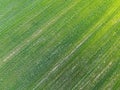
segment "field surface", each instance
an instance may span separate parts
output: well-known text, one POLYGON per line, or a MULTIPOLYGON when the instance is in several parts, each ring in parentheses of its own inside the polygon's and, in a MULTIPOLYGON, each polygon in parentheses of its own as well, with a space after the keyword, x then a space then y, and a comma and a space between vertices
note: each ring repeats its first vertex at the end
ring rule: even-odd
POLYGON ((120 90, 120 0, 0 0, 0 90, 120 90))

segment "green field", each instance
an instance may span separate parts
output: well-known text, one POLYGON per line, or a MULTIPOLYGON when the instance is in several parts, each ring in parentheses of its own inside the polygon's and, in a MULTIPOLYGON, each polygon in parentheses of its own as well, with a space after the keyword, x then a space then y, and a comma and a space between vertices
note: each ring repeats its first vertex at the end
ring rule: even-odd
POLYGON ((0 90, 120 90, 120 0, 0 0, 0 90))

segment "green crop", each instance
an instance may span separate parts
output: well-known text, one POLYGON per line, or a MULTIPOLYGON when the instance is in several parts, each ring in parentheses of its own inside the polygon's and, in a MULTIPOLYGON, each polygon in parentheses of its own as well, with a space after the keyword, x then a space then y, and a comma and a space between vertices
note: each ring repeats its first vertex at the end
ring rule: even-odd
POLYGON ((0 90, 120 90, 120 0, 0 0, 0 90))

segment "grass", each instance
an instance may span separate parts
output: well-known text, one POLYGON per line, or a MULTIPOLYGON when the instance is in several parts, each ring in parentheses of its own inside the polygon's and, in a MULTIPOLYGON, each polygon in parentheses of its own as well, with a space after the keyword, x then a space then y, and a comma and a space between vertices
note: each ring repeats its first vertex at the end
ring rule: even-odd
POLYGON ((120 90, 120 5, 119 0, 0 0, 0 90, 120 90))

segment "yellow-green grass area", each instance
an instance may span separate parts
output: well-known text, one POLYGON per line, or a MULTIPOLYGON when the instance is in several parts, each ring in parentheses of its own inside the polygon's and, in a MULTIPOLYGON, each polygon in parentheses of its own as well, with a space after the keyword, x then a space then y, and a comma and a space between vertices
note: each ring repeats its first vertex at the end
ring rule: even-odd
POLYGON ((120 0, 0 0, 0 90, 120 90, 120 0))

